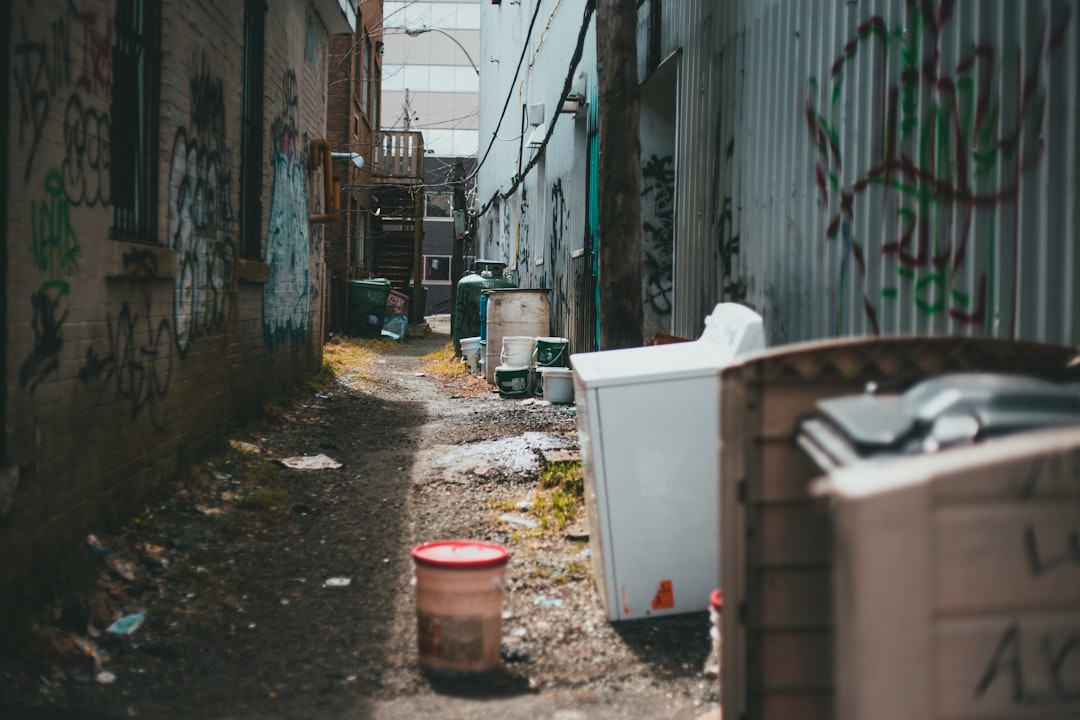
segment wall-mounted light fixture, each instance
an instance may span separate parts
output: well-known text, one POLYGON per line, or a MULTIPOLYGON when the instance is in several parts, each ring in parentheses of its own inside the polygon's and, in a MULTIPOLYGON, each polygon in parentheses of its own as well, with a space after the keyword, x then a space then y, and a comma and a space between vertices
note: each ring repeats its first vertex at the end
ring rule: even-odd
POLYGON ((360 154, 353 152, 332 152, 331 157, 335 159, 349 159, 358 171, 364 167, 364 159, 360 154))
POLYGON ((560 103, 559 112, 579 115, 586 104, 587 74, 583 71, 576 74, 571 84, 570 90, 560 103))
POLYGON ((544 139, 547 133, 547 124, 544 122, 540 122, 533 131, 526 142, 526 146, 534 151, 539 149, 543 144, 544 139))

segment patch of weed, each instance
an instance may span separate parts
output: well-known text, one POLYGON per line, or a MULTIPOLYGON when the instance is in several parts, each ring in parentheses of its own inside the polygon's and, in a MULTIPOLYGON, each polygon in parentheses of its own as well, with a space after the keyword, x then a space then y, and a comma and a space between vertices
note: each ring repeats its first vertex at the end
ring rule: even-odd
POLYGON ((455 354, 452 341, 448 341, 444 347, 430 353, 421 358, 421 369, 429 375, 441 380, 450 380, 468 375, 468 370, 466 364, 461 362, 460 357, 455 354))

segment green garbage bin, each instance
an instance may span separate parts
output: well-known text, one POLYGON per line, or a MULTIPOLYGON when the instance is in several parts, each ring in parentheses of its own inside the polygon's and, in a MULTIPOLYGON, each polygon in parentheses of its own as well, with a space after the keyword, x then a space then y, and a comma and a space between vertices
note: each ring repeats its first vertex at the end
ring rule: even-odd
POLYGON ((349 280, 349 302, 348 331, 350 335, 368 338, 377 338, 381 336, 386 306, 391 289, 391 281, 380 278, 364 280, 349 280))

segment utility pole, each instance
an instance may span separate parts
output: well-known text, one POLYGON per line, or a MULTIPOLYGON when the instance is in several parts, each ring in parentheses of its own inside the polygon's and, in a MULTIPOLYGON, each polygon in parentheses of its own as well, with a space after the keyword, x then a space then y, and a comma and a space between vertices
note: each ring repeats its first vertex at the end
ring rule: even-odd
POLYGON ((643 345, 642 251, 640 190, 641 184, 639 118, 640 99, 637 78, 637 0, 596 0, 596 29, 598 64, 599 126, 599 219, 600 231, 599 280, 601 329, 600 344, 602 350, 643 345))
POLYGON ((466 217, 466 203, 464 159, 458 156, 453 172, 453 180, 452 213, 454 229, 450 274, 451 288, 450 306, 451 310, 451 337, 454 337, 454 311, 457 307, 457 284, 463 274, 464 236, 468 226, 464 221, 459 231, 459 216, 463 222, 466 217))

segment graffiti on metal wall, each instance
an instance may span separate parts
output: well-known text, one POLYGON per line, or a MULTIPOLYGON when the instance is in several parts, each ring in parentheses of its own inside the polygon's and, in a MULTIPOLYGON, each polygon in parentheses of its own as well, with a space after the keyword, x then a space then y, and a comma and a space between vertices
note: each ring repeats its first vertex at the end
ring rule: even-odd
POLYGON ((737 261, 740 254, 740 236, 735 226, 732 197, 728 194, 722 194, 720 187, 721 169, 725 164, 730 164, 734 154, 735 143, 733 135, 724 143, 720 124, 717 124, 714 134, 713 149, 717 160, 713 169, 710 215, 710 223, 716 230, 718 256, 721 262, 722 280, 721 299, 731 302, 746 303, 748 291, 748 284, 745 276, 740 276, 737 261), (723 144, 724 163, 718 162, 723 144))
POLYGON ((304 155, 300 133, 296 73, 290 69, 282 75, 282 105, 279 114, 272 124, 270 132, 273 168, 273 185, 266 241, 266 261, 269 266, 269 280, 263 290, 263 335, 268 345, 272 346, 289 338, 302 338, 308 329, 311 279, 311 244, 308 226, 309 217, 304 155))
MULTIPOLYGON (((999 209, 1016 202, 1023 177, 1038 164, 1044 149, 1042 137, 1046 107, 1043 68, 1063 40, 1071 19, 1071 6, 1044 18, 1034 45, 1002 54, 989 42, 962 49, 956 62, 946 61, 942 46, 950 36, 956 5, 954 0, 933 3, 908 0, 906 26, 891 26, 878 15, 862 24, 832 65, 830 82, 822 85, 811 75, 805 110, 807 126, 816 148, 815 180, 820 204, 830 214, 825 235, 831 240, 842 239, 840 273, 842 294, 854 261, 863 280, 863 307, 871 328, 879 333, 878 312, 881 303, 909 302, 925 316, 946 316, 959 323, 991 330, 988 277, 994 267, 1010 265, 993 256, 993 244, 976 240, 974 225, 992 225, 999 209), (855 90, 851 65, 862 60, 878 75, 875 103, 880 109, 881 123, 872 131, 870 167, 858 168, 842 155, 842 98, 855 90), (877 299, 866 289, 867 249, 854 232, 856 209, 879 214, 889 231, 880 251, 888 279, 877 299), (974 273, 965 269, 969 261, 975 262, 974 273), (976 277, 971 286, 964 276, 976 277)), ((1018 258, 1020 240, 1018 229, 1012 228, 1013 260, 1018 258)), ((836 328, 843 323, 841 302, 836 328)), ((1012 262, 1014 288, 1018 263, 1012 262)))
POLYGON ((230 291, 233 282, 236 248, 231 232, 233 217, 231 206, 231 154, 226 146, 224 99, 222 80, 208 72, 204 61, 190 78, 191 130, 181 125, 174 135, 170 169, 168 244, 177 251, 177 273, 174 286, 174 338, 178 352, 183 356, 196 338, 224 327, 228 314, 230 291))
POLYGON ((166 395, 171 381, 173 348, 172 329, 168 318, 161 318, 155 323, 150 314, 151 306, 149 280, 157 275, 156 255, 148 251, 133 250, 124 255, 123 262, 125 268, 132 276, 144 278, 141 313, 126 300, 115 317, 111 312, 106 317, 106 338, 104 347, 89 346, 77 377, 85 384, 98 386, 102 394, 111 388, 115 399, 129 404, 131 420, 136 420, 145 409, 154 426, 160 428, 163 424, 157 410, 159 401, 166 395))
POLYGON ((569 260, 573 244, 571 233, 571 210, 561 180, 556 180, 552 185, 549 199, 550 215, 550 226, 548 256, 550 281, 544 283, 551 288, 552 296, 549 303, 554 310, 553 317, 557 324, 564 313, 570 306, 568 285, 573 280, 570 271, 569 260))
POLYGON ((674 200, 675 184, 674 161, 671 156, 660 157, 654 154, 642 164, 642 215, 643 289, 645 306, 650 314, 660 317, 669 316, 672 310, 674 218, 674 200))

